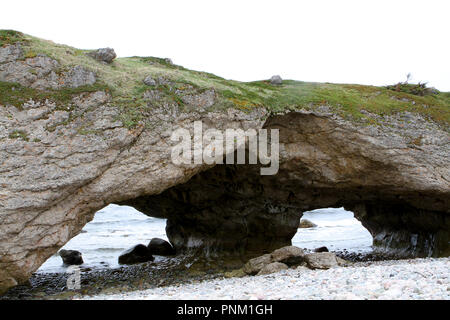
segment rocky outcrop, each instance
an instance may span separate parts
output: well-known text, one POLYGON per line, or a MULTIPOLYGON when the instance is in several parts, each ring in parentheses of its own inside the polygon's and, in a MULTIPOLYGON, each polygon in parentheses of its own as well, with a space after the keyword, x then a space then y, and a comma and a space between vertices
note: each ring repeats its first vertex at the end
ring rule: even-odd
POLYGON ((144 84, 148 86, 154 86, 158 83, 152 78, 154 77, 148 76, 143 80, 143 82, 144 84))
POLYGON ((88 55, 99 61, 101 61, 107 63, 112 63, 112 62, 117 56, 113 48, 101 48, 99 49, 98 49, 88 53, 88 55))
POLYGON ((19 44, 13 44, 15 45, 11 45, 0 48, 0 63, 6 63, 15 61, 23 58, 23 53, 22 46, 19 44))
POLYGON ((271 84, 276 85, 281 85, 282 83, 282 79, 279 75, 275 75, 271 77, 270 82, 271 84))
POLYGON ((23 86, 44 90, 44 89, 77 88, 83 86, 95 84, 96 80, 95 73, 81 66, 68 67, 67 69, 61 67, 60 63, 56 60, 42 54, 30 58, 22 59, 23 55, 23 49, 18 45, 0 48, 0 81, 19 83, 23 86))
MULTIPOLYGON (((157 90, 150 87, 133 91, 140 93, 148 108, 141 111, 124 113, 123 101, 115 99, 109 90, 94 90, 77 93, 62 105, 50 99, 28 99, 25 103, 15 104, 6 99, 0 110, 0 290, 25 282, 40 265, 72 238, 93 218, 94 213, 111 203, 130 205, 150 216, 167 218, 167 235, 177 252, 197 250, 206 255, 225 254, 257 256, 291 244, 291 239, 297 231, 302 212, 325 207, 344 207, 352 212, 374 236, 375 244, 382 248, 419 256, 449 256, 450 204, 449 132, 447 126, 435 122, 418 113, 403 112, 391 115, 370 114, 377 124, 369 125, 342 116, 325 102, 310 109, 298 108, 277 115, 262 106, 247 107, 243 98, 235 102, 238 107, 225 107, 216 88, 197 88, 189 84, 177 85, 168 80, 157 90), (171 148, 177 143, 170 139, 171 132, 182 127, 193 132, 193 121, 202 120, 204 132, 209 128, 280 129, 280 168, 276 175, 260 176, 260 165, 215 165, 201 164, 175 165, 171 160, 171 148)), ((10 45, 0 49, 0 82, 15 83, 37 90, 54 90, 92 84, 102 74, 100 69, 64 65, 45 55, 25 59, 20 46, 10 45)), ((141 85, 147 71, 134 80, 141 85)), ((281 90, 282 86, 271 86, 271 90, 281 90)), ((130 108, 138 103, 129 99, 130 108)), ((226 80, 220 80, 220 86, 226 86, 226 80)))

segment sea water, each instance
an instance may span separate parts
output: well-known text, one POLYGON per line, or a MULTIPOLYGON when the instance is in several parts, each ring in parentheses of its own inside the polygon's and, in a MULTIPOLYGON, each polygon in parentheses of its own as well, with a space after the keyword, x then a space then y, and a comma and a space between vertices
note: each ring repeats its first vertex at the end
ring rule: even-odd
POLYGON ((361 222, 355 219, 353 212, 347 211, 343 208, 326 208, 303 213, 302 219, 307 219, 317 225, 317 227, 311 228, 300 228, 292 240, 292 244, 301 248, 312 249, 325 246, 331 251, 342 251, 366 253, 372 251, 373 238, 367 229, 362 226, 361 222))
MULTIPOLYGON (((125 250, 137 244, 147 245, 151 239, 155 237, 167 240, 165 230, 166 220, 149 217, 130 207, 111 204, 96 213, 94 219, 85 226, 80 234, 69 241, 63 248, 67 250, 77 250, 81 252, 86 266, 112 268, 118 267, 118 256, 125 250)), ((317 227, 304 229, 299 229, 292 240, 292 244, 301 248, 313 249, 318 247, 325 246, 331 251, 346 250, 350 252, 371 252, 372 238, 369 232, 354 217, 353 213, 340 208, 328 208, 303 213, 302 219, 306 218, 317 225, 317 227)), ((61 259, 56 253, 39 268, 38 273, 59 272, 65 272, 61 259)))
MULTIPOLYGON (((81 252, 83 257, 84 265, 91 267, 118 267, 118 257, 120 253, 133 246, 139 244, 147 245, 151 239, 156 237, 167 240, 165 230, 166 220, 149 217, 131 207, 111 204, 96 213, 93 220, 85 225, 81 233, 67 242, 62 249, 71 250, 77 250, 81 252)), ((62 265, 62 260, 57 253, 51 257, 39 268, 38 272, 64 272, 65 268, 62 265)))

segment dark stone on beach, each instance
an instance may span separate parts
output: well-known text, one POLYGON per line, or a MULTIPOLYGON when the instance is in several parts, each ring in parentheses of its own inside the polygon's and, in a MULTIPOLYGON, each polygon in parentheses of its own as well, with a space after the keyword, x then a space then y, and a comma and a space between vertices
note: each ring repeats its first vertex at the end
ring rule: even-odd
POLYGON ((303 250, 302 249, 295 246, 287 246, 276 250, 271 253, 271 260, 274 262, 280 262, 285 264, 289 266, 295 266, 300 264, 304 262, 305 258, 305 254, 303 250))
POLYGON ((256 275, 261 269, 272 262, 270 254, 267 254, 251 259, 244 265, 243 270, 246 274, 252 275, 256 275))
POLYGON ((64 249, 59 251, 59 255, 60 255, 65 265, 80 265, 84 263, 83 261, 81 252, 74 250, 64 250, 64 249))
POLYGON ((314 249, 314 252, 329 252, 329 249, 325 246, 324 246, 314 249))
POLYGON ((150 250, 144 245, 143 244, 139 244, 135 246, 121 253, 121 254, 118 259, 119 264, 133 264, 146 262, 155 260, 154 259, 154 258, 151 254, 150 250))
POLYGON ((273 262, 271 263, 266 265, 259 271, 257 275, 265 275, 274 273, 279 272, 283 270, 287 270, 288 268, 288 266, 286 264, 278 262, 273 262))
POLYGON ((304 257, 307 263, 309 268, 314 269, 328 269, 333 267, 338 266, 338 262, 334 253, 326 252, 323 252, 319 253, 314 253, 308 254, 304 257))
POLYGON ((168 256, 175 255, 175 250, 171 244, 167 241, 159 238, 153 238, 150 242, 148 246, 150 253, 151 254, 163 256, 168 256))

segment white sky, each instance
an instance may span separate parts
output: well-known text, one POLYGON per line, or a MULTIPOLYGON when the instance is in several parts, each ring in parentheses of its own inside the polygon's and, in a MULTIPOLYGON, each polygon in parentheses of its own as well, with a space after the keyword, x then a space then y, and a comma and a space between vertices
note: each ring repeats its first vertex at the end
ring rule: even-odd
POLYGON ((83 0, 69 1, 29 0, 2 1, 0 8, 0 29, 13 29, 43 38, 85 49, 113 47, 119 56, 145 56, 170 57, 175 63, 191 69, 210 72, 226 78, 247 81, 266 79, 277 73, 284 79, 307 81, 384 85, 404 81, 408 72, 412 73, 412 82, 424 81, 442 91, 450 91, 450 1, 416 0, 336 1, 315 0, 305 1, 260 0, 256 1, 232 0, 216 1, 212 0, 116 1, 83 0))

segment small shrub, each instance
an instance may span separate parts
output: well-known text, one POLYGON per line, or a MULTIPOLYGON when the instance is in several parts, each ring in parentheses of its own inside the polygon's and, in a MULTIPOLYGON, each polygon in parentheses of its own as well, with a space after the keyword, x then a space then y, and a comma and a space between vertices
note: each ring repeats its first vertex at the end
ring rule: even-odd
POLYGON ((425 81, 424 83, 420 82, 416 84, 411 84, 407 82, 411 79, 411 74, 407 74, 407 80, 404 82, 400 82, 394 85, 392 85, 386 86, 387 89, 392 90, 398 92, 403 92, 415 95, 421 96, 437 94, 440 92, 434 88, 427 88, 427 84, 425 81))
POLYGON ((28 50, 24 55, 24 57, 25 59, 30 58, 34 58, 38 55, 32 50, 28 50))

